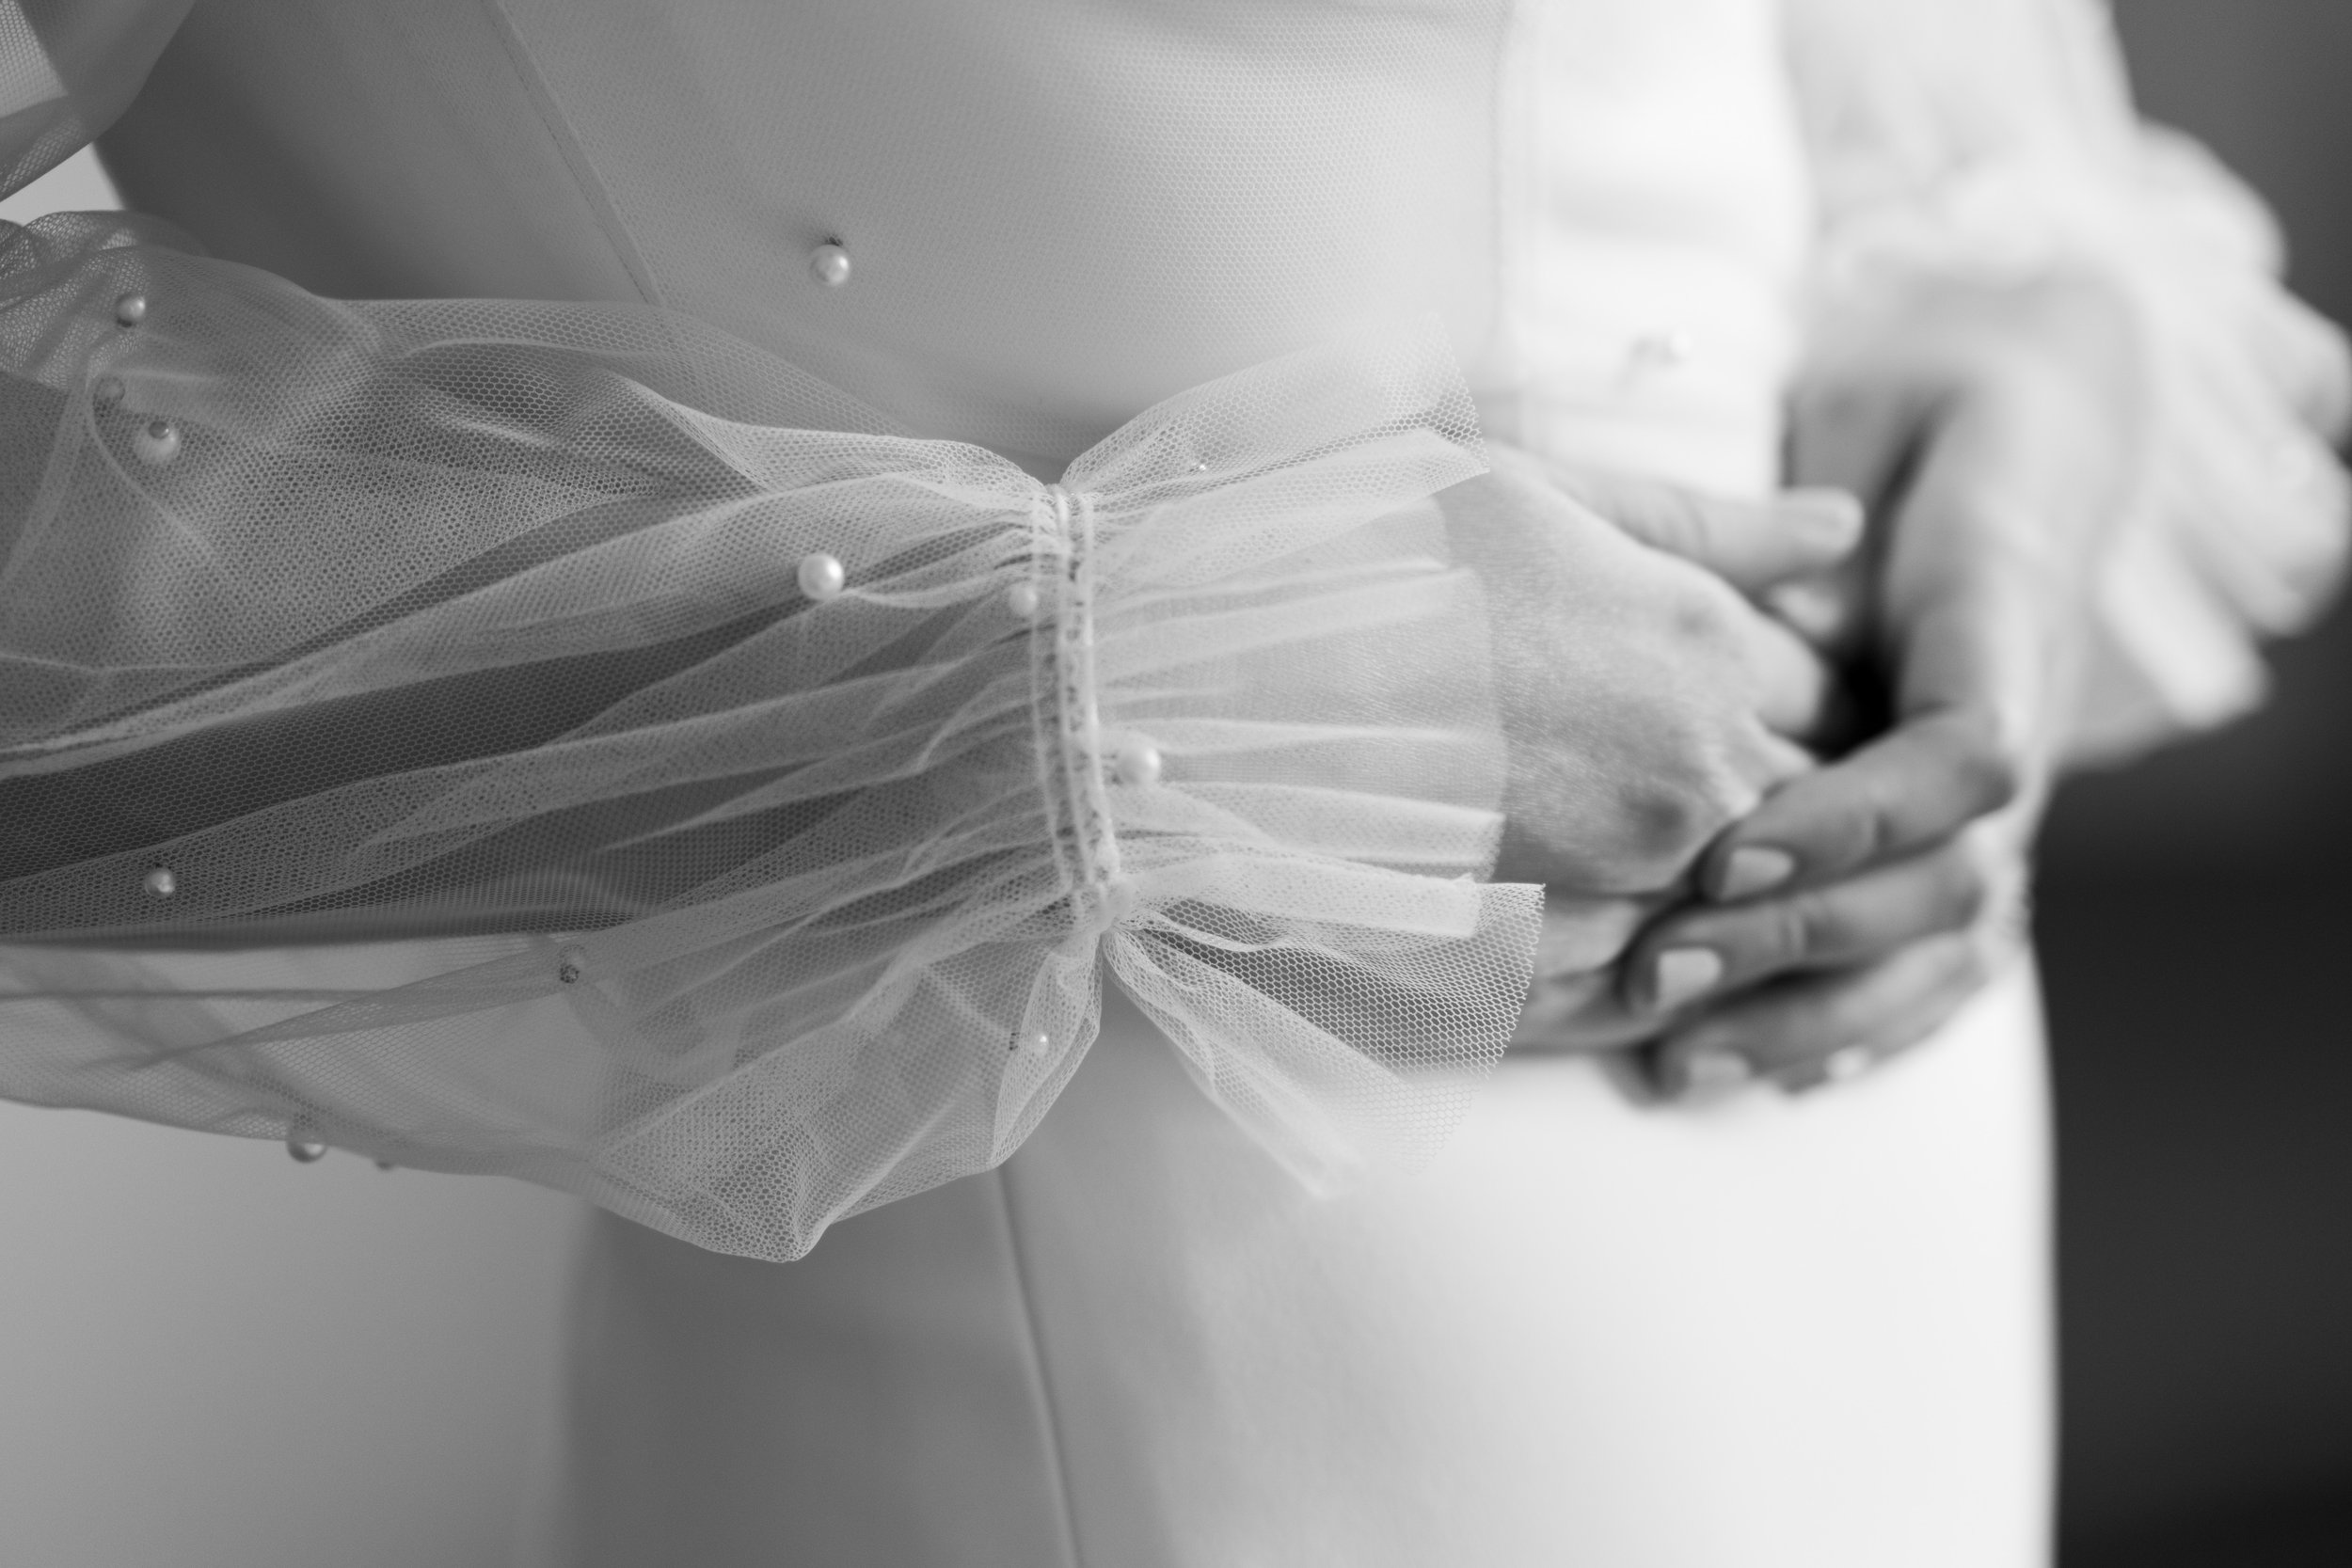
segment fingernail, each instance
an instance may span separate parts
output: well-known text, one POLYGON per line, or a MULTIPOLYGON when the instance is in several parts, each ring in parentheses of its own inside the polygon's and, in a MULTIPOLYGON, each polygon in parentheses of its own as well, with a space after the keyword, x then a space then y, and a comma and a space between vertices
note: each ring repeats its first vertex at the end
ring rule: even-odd
POLYGON ((1866 1047, 1851 1046, 1834 1053, 1822 1062, 1821 1071, 1826 1080, 1833 1083, 1848 1082, 1867 1071, 1873 1064, 1873 1055, 1866 1047))
POLYGON ((1795 1070, 1781 1080, 1781 1086, 1790 1095, 1805 1095, 1833 1085, 1849 1082, 1869 1069, 1875 1063, 1875 1055, 1865 1047, 1852 1046, 1844 1048, 1811 1065, 1795 1070))
POLYGON ((1805 639, 1820 644, 1833 641, 1851 621, 1849 596, 1837 583, 1815 579, 1802 579, 1774 586, 1765 592, 1764 601, 1769 609, 1805 639))
POLYGON ((1857 498, 1844 490, 1824 487, 1793 489, 1781 494, 1778 506, 1784 517, 1805 533, 1810 541, 1824 548, 1844 552, 1859 540, 1866 523, 1865 509, 1857 498))
POLYGON ((1726 1090, 1746 1083, 1754 1076, 1753 1067, 1744 1056, 1725 1048, 1708 1048, 1692 1052, 1686 1058, 1682 1069, 1686 1092, 1704 1093, 1726 1090))
POLYGON ((1652 1006, 1662 1012, 1677 1008, 1712 988, 1722 976, 1724 965, 1722 959, 1713 950, 1693 947, 1670 949, 1661 952, 1652 962, 1652 1006))
POLYGON ((1735 850, 1727 857, 1718 882, 1717 898, 1726 901, 1747 898, 1770 890, 1788 880, 1797 868, 1794 858, 1784 850, 1761 847, 1745 847, 1735 850))

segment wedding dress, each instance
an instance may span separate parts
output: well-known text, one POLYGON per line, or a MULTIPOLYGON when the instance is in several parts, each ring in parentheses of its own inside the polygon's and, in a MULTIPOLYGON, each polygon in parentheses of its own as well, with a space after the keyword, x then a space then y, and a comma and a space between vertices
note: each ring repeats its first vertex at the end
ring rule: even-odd
POLYGON ((2042 1549, 2048 1444, 2042 1110, 2030 978, 2013 974, 1929 1048, 1836 1094, 1671 1113, 1629 1105, 1589 1063, 1502 1050, 1536 954, 1536 895, 1480 882, 1501 783, 1478 603, 1424 503, 1493 440, 1731 491, 1769 487, 1807 302, 1922 267, 2108 266, 2144 304, 2167 441, 2108 579, 2094 743, 2116 748, 2242 706, 2256 679, 2247 632, 2291 623, 2335 520, 2298 408, 2338 375, 2331 341, 2280 295, 2261 215, 2187 150, 2138 139, 2089 14, 2072 6, 1741 0, 750 5, 733 0, 214 0, 11 12, 6 52, 20 182, 130 104, 106 147, 131 206, 178 221, 221 261, 120 224, 58 221, 16 238, 4 284, 17 527, 0 584, 1 780, 41 832, 0 882, 0 1092, 565 1185, 609 1207, 583 1261, 569 1396, 531 1551, 573 1563, 2028 1563, 2042 1549))

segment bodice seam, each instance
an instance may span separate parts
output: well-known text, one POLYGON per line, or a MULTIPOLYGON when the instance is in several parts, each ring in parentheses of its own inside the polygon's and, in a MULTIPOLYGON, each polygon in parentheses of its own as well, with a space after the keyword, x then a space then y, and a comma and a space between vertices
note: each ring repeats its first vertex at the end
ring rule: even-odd
POLYGON ((1047 1453, 1047 1484, 1052 1494, 1050 1505, 1058 1519, 1065 1560, 1071 1568, 1084 1568, 1067 1464, 1061 1417, 1030 1282, 1030 1270, 1025 1252, 1007 1170, 1000 1164, 988 1173, 998 1201, 1005 1227, 1009 1264, 1017 1297, 1018 1315, 1028 1347, 1037 1397, 1043 1415, 1043 1433, 1047 1453))
POLYGON ((529 55, 501 0, 477 0, 481 9, 501 40, 512 71, 593 216, 600 234, 630 279, 643 303, 664 306, 649 266, 634 244, 605 184, 529 55))

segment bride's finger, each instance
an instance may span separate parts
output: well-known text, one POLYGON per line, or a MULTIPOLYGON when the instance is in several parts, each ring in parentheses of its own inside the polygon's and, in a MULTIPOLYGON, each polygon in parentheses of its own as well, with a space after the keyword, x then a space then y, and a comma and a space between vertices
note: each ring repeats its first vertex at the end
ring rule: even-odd
POLYGON ((1836 673, 1818 651, 1779 620, 1759 612, 1746 617, 1740 633, 1746 664, 1756 682, 1756 715, 1774 735, 1806 741, 1832 732, 1840 721, 1845 698, 1836 673))
POLYGON ((1755 500, 1710 495, 1655 480, 1547 464, 1547 470, 1564 492, 1645 545, 1706 568, 1745 594, 1756 594, 1782 582, 1824 573, 1847 559, 1860 540, 1865 523, 1862 504, 1851 494, 1836 488, 1797 489, 1755 500))
POLYGON ((1629 1001, 1638 1010, 1655 1014, 1674 1012, 1792 971, 1849 967, 1875 958, 1927 937, 1970 927, 1986 907, 1994 886, 1985 841, 1972 835, 1950 840, 1901 861, 1871 868, 1852 878, 1758 901, 1722 908, 1701 908, 1673 916, 1647 933, 1623 972, 1629 1001))
POLYGON ((1671 1095, 1704 1092, 1762 1078, 1792 1091, 1850 1078, 1929 1037, 1949 1020, 1990 975, 1996 947, 1973 930, 1927 937, 1865 967, 1784 982, 1726 1004, 1701 1021, 1668 1036, 1656 1050, 1652 1068, 1661 1092, 1671 1095))
POLYGON ((1646 920, 1668 900, 1666 895, 1629 897, 1580 895, 1553 888, 1548 891, 1535 953, 1535 974, 1511 1042, 1514 1050, 1559 1053, 1597 1053, 1619 1050, 1657 1035, 1659 1022, 1629 1006, 1618 978, 1624 957, 1646 920))
POLYGON ((1594 1054, 1620 1052, 1655 1037, 1661 1028, 1658 1018, 1628 1005, 1613 969, 1575 975, 1542 977, 1534 981, 1510 1040, 1511 1049, 1519 1053, 1594 1054))

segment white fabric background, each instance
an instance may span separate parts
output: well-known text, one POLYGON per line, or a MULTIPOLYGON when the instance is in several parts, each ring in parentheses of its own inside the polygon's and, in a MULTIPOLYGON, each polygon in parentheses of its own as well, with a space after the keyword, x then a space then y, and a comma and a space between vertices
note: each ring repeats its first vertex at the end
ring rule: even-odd
MULTIPOLYGON (((575 1200, 522 1182, 380 1171, 347 1154, 302 1168, 276 1146, 0 1101, 0 1560, 16 1568, 483 1568, 504 1563, 545 1383, 553 1373, 575 1200)), ((115 206, 112 190, 87 151, 3 204, 0 218, 115 206)))

